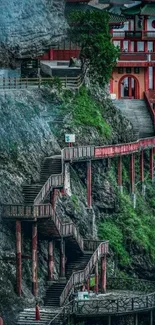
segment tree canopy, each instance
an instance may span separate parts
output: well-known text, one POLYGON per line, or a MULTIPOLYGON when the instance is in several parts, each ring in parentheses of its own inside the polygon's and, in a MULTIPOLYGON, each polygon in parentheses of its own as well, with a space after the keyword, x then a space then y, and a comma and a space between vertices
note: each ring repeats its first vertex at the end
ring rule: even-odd
POLYGON ((82 67, 84 71, 89 71, 89 74, 94 82, 98 82, 102 86, 109 82, 113 69, 116 64, 119 53, 118 47, 115 47, 111 40, 111 36, 109 30, 109 18, 107 13, 102 11, 92 11, 88 10, 83 12, 82 11, 74 12, 70 15, 69 22, 70 27, 68 31, 70 39, 74 42, 79 43, 81 48, 80 54, 80 58, 82 62, 82 67))

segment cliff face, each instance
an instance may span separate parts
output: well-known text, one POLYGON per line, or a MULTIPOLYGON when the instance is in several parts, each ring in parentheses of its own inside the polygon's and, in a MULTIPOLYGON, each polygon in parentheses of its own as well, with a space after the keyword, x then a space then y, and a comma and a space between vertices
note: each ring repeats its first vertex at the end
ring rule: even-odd
POLYGON ((50 48, 51 44, 57 42, 64 33, 64 29, 66 28, 66 23, 64 17, 64 10, 65 0, 33 0, 35 1, 27 0, 11 0, 13 1, 5 0, 1 0, 0 5, 0 62, 3 67, 9 62, 13 63, 14 58, 30 57, 34 57, 44 52, 50 48))
MULTIPOLYGON (((31 181, 36 183, 39 179, 39 174, 41 161, 44 157, 60 153, 60 146, 64 146, 64 133, 69 130, 75 132, 78 141, 84 144, 90 143, 90 133, 92 136, 91 143, 94 143, 96 137, 98 143, 103 140, 95 128, 68 125, 65 121, 63 124, 55 122, 56 117, 61 111, 62 101, 59 97, 55 97, 50 90, 46 89, 39 91, 35 90, 11 91, 1 92, 0 101, 0 203, 10 203, 14 204, 23 202, 22 191, 22 185, 31 181), (77 135, 84 131, 83 139, 77 135)), ((7 222, 2 219, 0 209, 0 272, 1 276, 0 281, 0 309, 7 325, 14 324, 15 319, 20 310, 24 307, 34 305, 34 300, 31 291, 31 259, 27 260, 23 259, 22 268, 22 298, 18 298, 15 291, 16 285, 15 238, 15 226, 14 222, 7 222)), ((69 217, 79 226, 82 235, 86 237, 96 235, 96 226, 92 222, 94 215, 94 210, 91 214, 87 208, 86 199, 86 165, 82 164, 79 166, 73 165, 71 168, 71 192, 69 196, 63 197, 58 200, 57 211, 61 217, 65 219, 69 217)), ((46 240, 43 241, 39 240, 38 245, 38 258, 39 266, 38 270, 39 284, 39 294, 40 300, 44 295, 48 269, 47 266, 47 260, 48 254, 47 249, 48 245, 46 240)), ((27 227, 24 222, 22 230, 22 254, 25 256, 31 256, 31 227, 27 227)), ((123 125, 123 121, 119 114, 115 111, 113 115, 119 122, 123 131, 128 125, 126 120, 123 125)), ((101 174, 106 167, 106 161, 96 166, 101 174)), ((58 273, 58 265, 59 255, 57 251, 55 257, 57 261, 55 271, 55 277, 58 273)), ((104 191, 103 189, 101 199, 103 198, 104 191)), ((116 137, 116 132, 113 136, 116 137)))

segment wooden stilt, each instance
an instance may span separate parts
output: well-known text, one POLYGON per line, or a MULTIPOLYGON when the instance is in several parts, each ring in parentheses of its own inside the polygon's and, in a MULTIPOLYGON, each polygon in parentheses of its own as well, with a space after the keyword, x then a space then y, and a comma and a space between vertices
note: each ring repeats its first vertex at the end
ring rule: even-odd
POLYGON ((92 183, 91 185, 92 181, 92 177, 91 166, 91 161, 88 161, 87 164, 87 202, 88 208, 91 208, 92 206, 92 183))
POLYGON ((32 292, 35 297, 37 296, 38 290, 38 285, 37 268, 37 223, 34 223, 32 226, 32 292))
POLYGON ((60 277, 66 278, 65 277, 65 242, 63 238, 62 238, 60 242, 60 277))
POLYGON ((106 293, 106 254, 103 258, 102 256, 101 263, 101 288, 102 292, 106 293))
POLYGON ((52 281, 53 280, 54 272, 54 252, 53 245, 53 241, 50 241, 48 244, 48 277, 49 281, 52 281))
POLYGON ((17 292, 18 296, 21 296, 22 288, 22 265, 21 248, 21 222, 17 220, 16 223, 16 276, 17 288, 17 292))

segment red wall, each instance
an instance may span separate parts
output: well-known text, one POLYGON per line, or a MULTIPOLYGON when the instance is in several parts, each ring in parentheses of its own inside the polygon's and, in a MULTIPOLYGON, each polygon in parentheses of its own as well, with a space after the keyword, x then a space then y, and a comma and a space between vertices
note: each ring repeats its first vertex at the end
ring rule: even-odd
POLYGON ((71 57, 75 57, 78 58, 79 56, 80 50, 49 50, 49 51, 38 58, 41 60, 61 60, 68 61, 71 57))

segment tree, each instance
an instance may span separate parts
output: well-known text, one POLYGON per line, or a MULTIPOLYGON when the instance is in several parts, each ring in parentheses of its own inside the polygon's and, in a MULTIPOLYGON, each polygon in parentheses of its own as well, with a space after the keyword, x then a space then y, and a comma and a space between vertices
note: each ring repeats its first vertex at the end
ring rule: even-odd
POLYGON ((80 54, 80 58, 82 63, 82 68, 84 73, 88 72, 91 78, 94 82, 98 82, 102 86, 109 82, 109 80, 112 74, 112 71, 116 64, 119 55, 119 51, 118 47, 115 47, 111 40, 111 36, 109 30, 109 22, 108 13, 101 11, 92 11, 88 10, 84 12, 80 11, 78 12, 74 12, 70 15, 69 22, 70 27, 68 31, 70 39, 74 42, 79 43, 81 48, 80 54))

